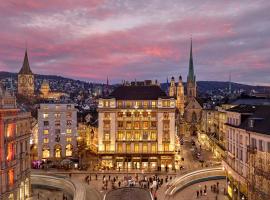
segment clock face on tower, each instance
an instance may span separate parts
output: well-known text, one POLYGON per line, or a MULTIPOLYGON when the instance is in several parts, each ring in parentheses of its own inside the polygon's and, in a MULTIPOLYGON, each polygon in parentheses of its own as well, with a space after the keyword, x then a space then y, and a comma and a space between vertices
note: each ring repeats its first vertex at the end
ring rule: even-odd
POLYGON ((25 77, 22 77, 21 80, 21 84, 22 86, 25 85, 26 81, 25 77))

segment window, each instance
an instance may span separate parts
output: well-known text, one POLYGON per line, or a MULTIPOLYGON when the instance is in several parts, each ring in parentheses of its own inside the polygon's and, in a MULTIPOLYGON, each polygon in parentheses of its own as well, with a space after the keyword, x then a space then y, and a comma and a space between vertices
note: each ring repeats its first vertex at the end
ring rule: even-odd
POLYGON ((126 138, 127 140, 131 140, 132 136, 131 138, 131 133, 132 132, 128 131, 126 133, 126 138))
POLYGON ((110 113, 106 113, 108 112, 104 113, 104 118, 109 118, 110 117, 110 113))
POLYGON ((72 142, 72 138, 71 137, 67 137, 66 140, 66 142, 69 142, 67 143, 72 142))
POLYGON ((43 143, 47 143, 45 144, 49 143, 49 139, 48 138, 44 138, 43 141, 43 143))
POLYGON ((138 112, 134 112, 134 116, 136 117, 140 117, 140 113, 138 112))
POLYGON ((256 139, 254 138, 251 139, 251 144, 252 148, 257 148, 256 139))
POLYGON ((139 129, 140 127, 140 122, 136 121, 135 123, 134 121, 134 129, 139 129))
POLYGON ((109 141, 110 139, 110 133, 105 133, 104 135, 104 139, 105 141, 109 141))
POLYGON ((61 158, 61 146, 60 145, 56 145, 54 149, 54 154, 55 158, 61 158))
POLYGON ((123 117, 123 112, 118 112, 118 117, 122 117, 121 118, 123 117))
POLYGON ((71 105, 67 105, 67 109, 69 110, 73 107, 71 105))
POLYGON ((148 144, 145 144, 144 142, 143 147, 143 153, 147 153, 148 151, 148 144))
POLYGON ((136 140, 140 140, 140 132, 139 131, 135 131, 135 138, 136 140))
POLYGON ((270 153, 270 142, 267 142, 268 149, 267 147, 268 150, 268 153, 270 153))
POLYGON ((163 100, 162 102, 162 106, 165 107, 169 107, 170 105, 170 101, 166 100, 163 100))
POLYGON ((132 103, 130 101, 126 101, 126 106, 127 108, 131 108, 132 103))
POLYGON ((155 108, 156 106, 156 101, 152 101, 151 104, 152 108, 155 108))
POLYGON ((169 144, 163 144, 163 150, 164 152, 168 152, 169 150, 169 144))
POLYGON ((123 134, 123 132, 122 131, 118 131, 118 138, 119 140, 123 140, 124 139, 123 134))
POLYGON ((56 120, 55 122, 55 126, 60 126, 61 125, 60 120, 56 120))
POLYGON ((72 112, 67 112, 66 115, 67 118, 71 118, 72 116, 72 112))
POLYGON ((123 102, 122 101, 118 101, 118 107, 121 107, 119 108, 123 107, 123 102))
POLYGON ((143 123, 143 129, 148 129, 149 127, 148 128, 148 123, 149 122, 145 121, 143 123))
POLYGON ((157 122, 153 121, 155 122, 151 122, 151 128, 157 128, 157 122))
POLYGON ((146 108, 148 107, 148 101, 143 101, 143 107, 146 108))
POLYGON ((169 113, 166 112, 164 113, 163 114, 164 119, 169 119, 169 113))
POLYGON ((263 151, 263 141, 261 140, 259 140, 259 151, 263 151))
POLYGON ((126 151, 129 153, 131 150, 131 145, 130 144, 126 144, 126 151))
POLYGON ((122 121, 118 121, 118 128, 123 128, 123 122, 122 121))
POLYGON ((156 140, 157 139, 156 134, 156 132, 152 131, 151 134, 151 140, 156 140))
POLYGON ((49 121, 44 121, 44 126, 49 126, 49 121))
POLYGON ((110 129, 110 122, 108 121, 104 121, 104 128, 106 129, 110 129))
POLYGON ((43 134, 47 135, 48 133, 49 135, 49 130, 48 129, 44 129, 43 132, 43 134))
POLYGON ((151 117, 154 118, 156 117, 156 112, 151 112, 151 117))
POLYGON ((131 117, 132 116, 131 112, 126 112, 126 117, 131 117))
POLYGON ((42 157, 45 158, 49 158, 50 156, 50 150, 47 148, 43 148, 42 151, 42 157))
POLYGON ((139 152, 139 144, 137 143, 135 144, 134 145, 134 152, 137 153, 139 152))
POLYGON ((117 144, 117 147, 118 153, 122 153, 123 149, 122 144, 117 144))
POLYGON ((108 152, 110 151, 110 144, 105 144, 105 151, 108 152))
POLYGON ((156 148, 157 150, 156 145, 157 144, 152 144, 151 147, 151 151, 152 153, 156 153, 156 148))
POLYGON ((72 125, 72 121, 71 120, 67 120, 67 126, 71 126, 72 125))
POLYGON ((147 112, 143 112, 143 117, 148 117, 148 113, 147 112))
POLYGON ((55 135, 59 135, 61 133, 60 129, 55 129, 55 135))
POLYGON ((66 133, 69 134, 73 133, 72 132, 72 129, 66 129, 66 133))
POLYGON ((163 124, 163 128, 164 130, 168 130, 169 128, 169 122, 164 122, 163 124))
POLYGON ((55 113, 54 115, 56 119, 59 119, 61 116, 61 114, 59 113, 55 113))
POLYGON ((147 140, 148 138, 148 132, 143 132, 143 140, 147 140))
POLYGON ((14 183, 14 171, 15 170, 11 169, 9 170, 8 171, 8 183, 11 187, 14 183))
POLYGON ((44 119, 47 119, 48 117, 48 113, 44 113, 43 116, 44 119))
POLYGON ((127 121, 126 124, 126 129, 131 129, 132 128, 132 124, 131 121, 127 121))
POLYGON ((71 144, 67 144, 69 145, 66 145, 66 156, 68 157, 72 156, 72 152, 73 148, 71 144))

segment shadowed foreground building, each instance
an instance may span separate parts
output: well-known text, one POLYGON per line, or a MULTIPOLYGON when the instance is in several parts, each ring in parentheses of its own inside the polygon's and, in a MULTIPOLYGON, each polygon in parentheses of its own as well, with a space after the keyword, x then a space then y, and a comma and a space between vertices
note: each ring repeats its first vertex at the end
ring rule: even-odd
POLYGON ((10 200, 17 199, 23 200, 27 199, 30 195, 30 146, 29 144, 30 140, 31 118, 31 113, 23 113, 18 109, 16 105, 16 101, 15 97, 1 87, 0 88, 0 165, 0 199, 6 200, 6 199, 10 200))
POLYGON ((270 106, 240 105, 227 110, 226 156, 226 158, 223 163, 223 164, 227 173, 228 181, 227 180, 228 188, 228 194, 231 199, 247 199, 254 200, 252 199, 263 200, 270 199, 270 121, 270 106))
POLYGON ((112 168, 121 169, 125 168, 136 169, 159 169, 163 170, 167 169, 174 168, 175 133, 175 99, 167 96, 158 85, 147 81, 143 82, 138 82, 127 85, 119 86, 109 97, 99 99, 98 112, 99 125, 98 132, 98 153, 102 161, 102 166, 112 168))

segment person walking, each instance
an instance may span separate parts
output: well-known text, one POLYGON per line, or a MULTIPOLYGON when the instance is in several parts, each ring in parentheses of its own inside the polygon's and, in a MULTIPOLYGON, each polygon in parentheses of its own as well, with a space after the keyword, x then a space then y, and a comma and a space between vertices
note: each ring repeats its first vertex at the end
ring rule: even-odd
POLYGON ((197 189, 197 198, 199 198, 199 191, 197 189))

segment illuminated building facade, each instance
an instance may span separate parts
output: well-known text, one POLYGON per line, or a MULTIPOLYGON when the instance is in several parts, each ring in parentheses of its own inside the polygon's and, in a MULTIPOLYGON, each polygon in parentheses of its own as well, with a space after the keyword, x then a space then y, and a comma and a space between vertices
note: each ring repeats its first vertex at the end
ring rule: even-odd
POLYGON ((13 200, 17 199, 24 200, 30 197, 30 148, 29 141, 30 143, 31 117, 31 113, 23 113, 18 109, 16 105, 16 101, 15 97, 1 87, 0 88, 0 161, 1 165, 0 176, 0 199, 7 200, 13 200))
POLYGON ((26 49, 25 54, 22 68, 21 69, 18 74, 18 94, 26 96, 33 96, 34 94, 34 75, 30 68, 27 52, 27 50, 26 49))
POLYGON ((63 96, 69 96, 65 93, 61 92, 55 92, 51 91, 50 86, 48 81, 44 80, 41 86, 40 91, 41 94, 40 95, 41 98, 47 99, 51 99, 58 100, 63 96))
POLYGON ((222 162, 227 174, 227 178, 228 194, 231 199, 256 199, 261 200, 270 199, 270 121, 270 106, 265 106, 240 105, 227 110, 227 116, 226 149, 226 159, 222 162))
POLYGON ((40 104, 40 108, 38 110, 38 156, 39 160, 44 159, 62 159, 66 157, 72 157, 74 152, 76 151, 77 143, 76 139, 77 135, 77 111, 74 106, 74 104, 56 103, 52 103, 50 104, 40 104))
POLYGON ((129 85, 119 86, 109 97, 99 99, 98 112, 98 153, 102 161, 102 165, 118 169, 128 168, 133 169, 143 169, 164 170, 174 168, 175 136, 175 108, 176 106, 175 99, 167 96, 158 85, 139 82, 129 85))

